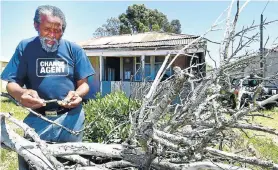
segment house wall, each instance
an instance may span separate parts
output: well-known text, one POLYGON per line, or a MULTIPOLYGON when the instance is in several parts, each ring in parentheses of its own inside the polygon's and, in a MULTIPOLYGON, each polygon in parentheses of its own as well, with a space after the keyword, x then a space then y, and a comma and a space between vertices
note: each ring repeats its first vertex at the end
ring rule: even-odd
MULTIPOLYGON (((265 76, 268 77, 272 77, 278 73, 278 52, 273 52, 269 53, 269 54, 266 59, 266 63, 265 76)), ((277 80, 274 81, 276 86, 277 84, 278 86, 278 76, 275 77, 277 80)))
MULTIPOLYGON (((188 59, 187 58, 189 57, 185 56, 180 55, 180 57, 179 55, 175 61, 174 60, 173 67, 177 66, 181 68, 182 69, 186 68, 187 65, 189 65, 187 62, 188 59)), ((190 63, 190 60, 189 61, 190 63)))
MULTIPOLYGON (((2 72, 5 68, 8 63, 9 62, 4 61, 0 61, 0 73, 2 73, 2 72)), ((1 89, 6 89, 7 81, 0 80, 0 86, 1 90, 0 88, 1 92, 3 90, 1 89)))
POLYGON ((253 58, 252 61, 249 62, 248 65, 244 70, 244 77, 247 76, 248 76, 252 73, 253 74, 257 74, 257 75, 261 74, 260 63, 260 58, 261 57, 257 56, 253 58))
MULTIPOLYGON (((232 75, 233 73, 234 77, 245 77, 250 75, 251 73, 254 74, 260 75, 262 72, 260 66, 260 60, 261 62, 260 56, 255 56, 253 57, 247 61, 248 64, 237 69, 238 70, 233 70, 232 75)), ((271 52, 266 58, 266 63, 264 67, 264 76, 265 78, 269 78, 272 77, 278 73, 278 52, 271 52)), ((278 85, 278 80, 273 80, 274 84, 278 85)), ((267 83, 266 85, 268 85, 267 83)))
POLYGON ((100 91, 100 76, 99 57, 91 56, 89 57, 88 57, 95 71, 95 73, 93 77, 89 77, 88 79, 88 83, 90 88, 89 93, 83 98, 86 99, 95 98, 95 94, 100 91))
MULTIPOLYGON (((271 52, 266 58, 266 63, 264 67, 264 76, 266 77, 270 77, 275 75, 278 71, 278 52, 271 52)), ((244 74, 242 75, 247 76, 251 74, 251 73, 255 74, 259 74, 261 73, 260 62, 260 56, 255 56, 248 62, 248 66, 245 68, 244 69, 244 74)))
MULTIPOLYGON (((173 66, 173 67, 176 66, 181 67, 179 68, 184 69, 190 67, 191 58, 193 57, 186 55, 181 55, 174 61, 173 66)), ((194 55, 197 57, 195 58, 193 58, 192 64, 205 63, 205 57, 204 53, 198 53, 194 55)), ((206 65, 205 64, 203 65, 198 66, 198 68, 194 68, 193 70, 197 71, 204 76, 205 76, 206 65)), ((192 55, 194 54, 189 54, 192 55)))

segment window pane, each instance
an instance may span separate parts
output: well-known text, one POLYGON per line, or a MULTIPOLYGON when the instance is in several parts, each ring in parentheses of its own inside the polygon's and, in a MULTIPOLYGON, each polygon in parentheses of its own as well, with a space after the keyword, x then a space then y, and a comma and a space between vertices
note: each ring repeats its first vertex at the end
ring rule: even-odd
MULTIPOLYGON (((162 65, 163 64, 157 63, 155 65, 155 76, 156 76, 159 70, 162 65)), ((171 68, 170 68, 168 69, 167 69, 165 74, 169 77, 170 75, 171 77, 171 68)))
POLYGON ((135 79, 137 81, 141 80, 141 66, 140 68, 141 64, 136 64, 136 70, 135 74, 136 72, 135 79))
MULTIPOLYGON (((142 79, 142 74, 140 64, 136 64, 136 71, 135 80, 137 81, 141 81, 142 79)), ((149 64, 145 64, 145 69, 144 67, 145 73, 145 78, 148 80, 152 79, 151 78, 151 65, 149 64)))
POLYGON ((150 56, 145 56, 145 63, 150 63, 150 56))
POLYGON ((155 62, 163 62, 165 58, 164 56, 155 56, 155 62))
POLYGON ((149 76, 150 78, 151 74, 151 65, 149 64, 145 64, 145 77, 148 77, 149 76))
POLYGON ((141 57, 136 57, 136 63, 140 63, 141 61, 141 57))
POLYGON ((169 77, 171 76, 171 68, 169 69, 167 69, 165 74, 169 77))
MULTIPOLYGON (((145 56, 145 63, 150 63, 150 56, 145 56)), ((141 57, 136 57, 136 63, 141 63, 141 57)))
POLYGON ((141 73, 137 73, 135 77, 135 81, 141 81, 142 77, 141 78, 141 73))
POLYGON ((156 63, 155 66, 155 75, 156 75, 160 68, 162 64, 156 63))

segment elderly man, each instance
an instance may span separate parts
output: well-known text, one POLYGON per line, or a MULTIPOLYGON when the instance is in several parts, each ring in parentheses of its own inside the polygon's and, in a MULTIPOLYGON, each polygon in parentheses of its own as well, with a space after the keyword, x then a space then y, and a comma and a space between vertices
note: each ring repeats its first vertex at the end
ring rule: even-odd
MULTIPOLYGON (((66 21, 63 13, 59 8, 52 6, 46 5, 37 7, 34 19, 34 26, 39 35, 35 37, 23 40, 18 45, 12 58, 1 75, 1 79, 8 81, 7 90, 11 96, 12 96, 23 105, 32 109, 52 120, 72 130, 77 131, 82 129, 85 117, 81 104, 83 95, 84 96, 89 92, 89 86, 87 82, 87 78, 93 75, 94 71, 83 49, 77 45, 62 38, 64 32, 66 27, 66 21), (47 101, 54 99, 68 102, 57 103, 57 102, 48 103, 47 101), (26 88, 23 88, 24 84, 26 88)), ((32 114, 30 114, 25 118, 24 122, 34 129, 39 135, 41 139, 51 142, 76 142, 82 140, 82 133, 78 135, 73 135, 57 126, 51 124, 43 120, 32 114)), ((26 162, 19 156, 19 170, 27 169, 26 162)))

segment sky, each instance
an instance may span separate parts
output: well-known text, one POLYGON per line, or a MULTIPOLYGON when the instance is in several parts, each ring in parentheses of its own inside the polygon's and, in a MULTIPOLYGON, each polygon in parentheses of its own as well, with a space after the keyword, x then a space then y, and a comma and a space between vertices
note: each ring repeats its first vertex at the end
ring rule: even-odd
MULTIPOLYGON (((59 7, 65 14, 67 22, 67 27, 63 36, 66 39, 75 42, 85 41, 93 37, 93 34, 96 29, 106 22, 107 19, 111 17, 116 17, 125 12, 128 6, 135 4, 145 4, 146 8, 155 9, 167 15, 169 21, 175 19, 179 19, 182 26, 182 34, 201 35, 206 32, 219 16, 229 5, 231 1, 101 1, 17 1, 9 1, 1 0, 1 60, 9 60, 13 54, 18 43, 23 39, 29 38, 38 35, 33 26, 33 20, 35 11, 38 6, 47 4, 59 7)), ((251 1, 245 8, 239 17, 238 30, 245 26, 251 25, 253 21, 258 25, 260 21, 260 16, 264 8, 263 17, 269 21, 278 19, 278 1, 251 1)), ((269 35, 270 39, 269 42, 272 42, 278 35, 278 21, 270 26, 266 26, 264 30, 264 39, 265 41, 269 35)), ((214 59, 219 63, 219 46, 214 44, 208 43, 208 47, 214 59)), ((223 30, 209 33, 206 37, 207 38, 214 41, 220 41, 223 37, 224 33, 223 30)), ((259 42, 249 47, 255 50, 259 49, 259 42)), ((208 63, 212 65, 213 63, 208 57, 207 59, 208 63)), ((245 1, 240 1, 240 5, 244 4, 245 1)), ((227 17, 225 13, 223 17, 227 17)), ((259 27, 258 29, 254 31, 259 31, 259 27)), ((270 45, 265 47, 270 47, 270 45)))

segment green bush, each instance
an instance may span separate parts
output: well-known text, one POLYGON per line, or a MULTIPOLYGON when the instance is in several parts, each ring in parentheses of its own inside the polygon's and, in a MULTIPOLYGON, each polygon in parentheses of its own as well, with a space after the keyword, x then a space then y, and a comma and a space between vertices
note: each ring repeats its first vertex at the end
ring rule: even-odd
POLYGON ((122 141, 127 138, 130 126, 129 117, 129 112, 139 108, 139 104, 137 101, 130 99, 122 92, 116 92, 107 95, 103 97, 99 94, 97 94, 96 99, 88 101, 84 106, 86 114, 86 120, 85 127, 89 126, 90 127, 85 129, 84 137, 84 141, 103 143, 118 143, 122 141))

